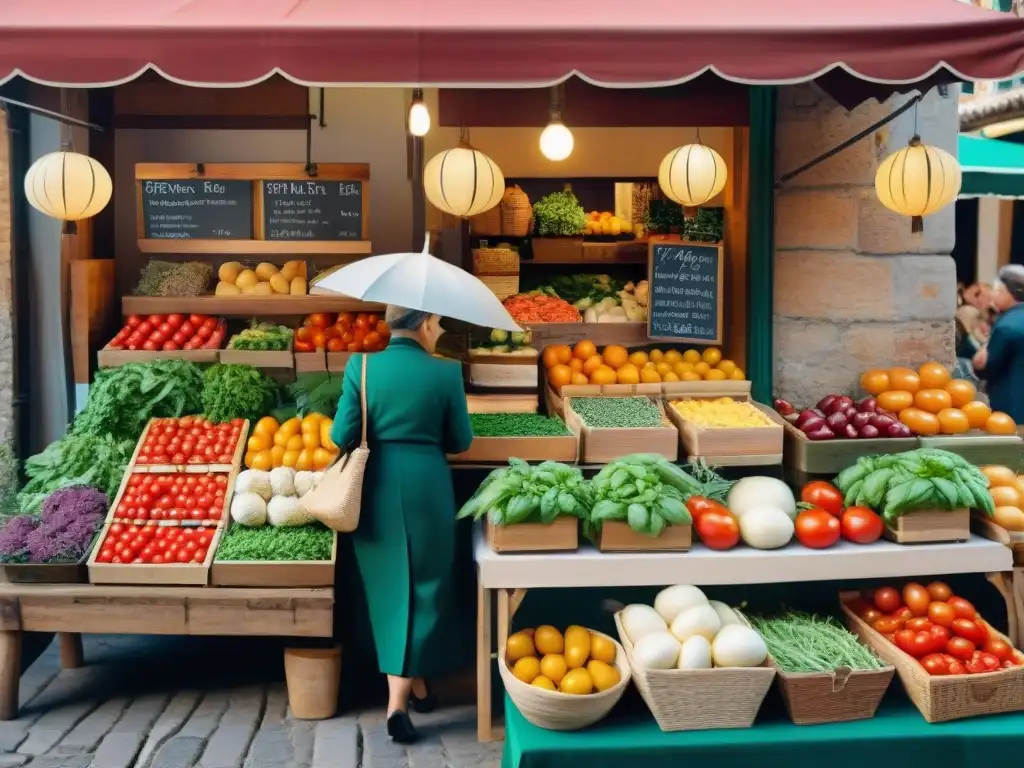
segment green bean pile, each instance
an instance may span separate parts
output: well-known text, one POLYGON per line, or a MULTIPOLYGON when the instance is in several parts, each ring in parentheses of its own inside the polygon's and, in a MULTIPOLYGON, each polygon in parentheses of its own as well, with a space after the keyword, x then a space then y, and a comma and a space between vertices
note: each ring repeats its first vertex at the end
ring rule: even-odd
POLYGON ((881 669, 884 665, 872 651, 859 643, 857 637, 848 631, 832 617, 821 618, 811 614, 792 612, 778 617, 768 618, 751 617, 751 622, 762 636, 771 654, 779 668, 786 672, 830 672, 841 666, 857 670, 868 670, 881 669))
POLYGON ((660 427, 663 423, 663 417, 657 405, 647 397, 595 397, 591 398, 573 398, 570 405, 588 427, 599 428, 660 427))
POLYGON ((536 413, 484 413, 469 415, 473 434, 478 437, 517 437, 540 436, 564 436, 570 434, 561 419, 552 418, 536 413))
POLYGON ((216 561, 307 561, 330 560, 333 543, 333 532, 318 522, 310 525, 294 527, 263 526, 256 529, 234 524, 223 537, 217 550, 216 561))

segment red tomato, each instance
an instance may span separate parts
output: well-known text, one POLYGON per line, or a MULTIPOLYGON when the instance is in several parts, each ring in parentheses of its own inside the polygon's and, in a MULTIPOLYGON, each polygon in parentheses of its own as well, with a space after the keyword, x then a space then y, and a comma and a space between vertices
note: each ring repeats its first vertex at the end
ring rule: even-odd
POLYGON ((969 661, 973 656, 976 649, 975 644, 966 638, 960 637, 953 637, 948 642, 946 646, 946 653, 962 661, 969 661))
POLYGON ((154 329, 154 324, 148 320, 144 320, 135 329, 136 333, 140 334, 144 337, 148 337, 148 336, 154 329))
POLYGON ((1005 641, 997 638, 989 638, 983 647, 983 651, 996 657, 1001 661, 1015 661, 1015 656, 1012 646, 1005 641))
POLYGON ((914 655, 911 649, 916 637, 916 633, 908 629, 903 629, 896 632, 894 638, 894 642, 900 649, 909 654, 914 655))
POLYGON ((712 508, 712 505, 722 506, 710 500, 703 496, 693 495, 684 503, 694 522, 698 521, 702 514, 712 508))
POLYGON ((878 609, 884 613, 888 614, 896 611, 901 605, 901 600, 900 593, 895 589, 891 587, 882 587, 874 591, 873 596, 873 602, 878 609))
POLYGON ((884 525, 879 515, 866 507, 856 506, 850 507, 843 511, 841 516, 842 534, 845 539, 858 544, 869 544, 875 542, 881 537, 884 530, 884 525))
POLYGON ((928 608, 928 618, 936 624, 945 627, 950 627, 956 617, 954 609, 947 603, 939 601, 931 602, 928 608))
POLYGON ((972 620, 976 618, 976 611, 973 605, 965 599, 958 597, 951 597, 947 602, 953 609, 957 617, 972 620))
POLYGON ((949 663, 941 653, 931 653, 920 660, 920 662, 927 672, 932 675, 945 675, 949 674, 949 663))
POLYGON ((136 315, 130 315, 126 321, 126 326, 133 328, 137 327, 143 320, 142 316, 136 315))
POLYGON ((878 619, 883 617, 883 614, 875 608, 867 608, 859 615, 866 623, 871 624, 878 619))
POLYGON ((950 638, 950 633, 948 629, 941 626, 933 625, 929 630, 930 633, 935 641, 936 649, 938 651, 943 651, 950 638))
POLYGON ((837 517, 843 512, 843 495, 832 484, 822 481, 813 481, 802 487, 800 499, 801 501, 823 510, 837 517))
POLYGON ((194 327, 198 327, 202 325, 206 320, 207 316, 199 314, 190 314, 188 320, 189 323, 194 327))
POLYGON ((716 550, 727 550, 736 546, 740 538, 740 534, 738 522, 734 515, 727 511, 724 513, 713 510, 707 510, 701 515, 700 519, 696 521, 695 528, 701 540, 708 548, 716 550))
POLYGON ((931 599, 925 587, 917 583, 911 582, 904 586, 902 596, 905 604, 915 616, 919 617, 926 616, 928 612, 931 599))
POLYGON ((975 622, 968 619, 957 618, 952 623, 951 627, 953 634, 971 641, 974 645, 979 646, 983 645, 988 639, 988 633, 985 629, 975 622))
POLYGON ((159 350, 162 345, 152 340, 147 340, 142 344, 142 348, 147 351, 155 351, 159 350))
POLYGON ((795 523, 795 535, 799 542, 809 548, 821 549, 833 546, 840 538, 841 526, 837 517, 822 509, 815 508, 802 511, 797 516, 795 523))
POLYGON ((924 617, 916 617, 907 621, 905 628, 916 632, 921 631, 930 631, 933 626, 935 626, 931 621, 924 617))
POLYGON ((873 622, 871 626, 877 631, 885 635, 889 635, 899 631, 903 625, 899 619, 889 616, 885 616, 873 622))
POLYGON ((983 651, 977 651, 972 661, 979 661, 983 666, 985 672, 995 671, 1001 667, 1002 661, 994 655, 983 651))

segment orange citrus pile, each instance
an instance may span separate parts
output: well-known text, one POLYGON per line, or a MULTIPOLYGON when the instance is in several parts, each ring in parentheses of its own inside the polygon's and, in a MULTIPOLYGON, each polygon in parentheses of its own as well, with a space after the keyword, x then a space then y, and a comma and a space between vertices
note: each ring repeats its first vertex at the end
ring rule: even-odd
POLYGON ((316 471, 326 469, 340 453, 330 438, 333 420, 318 413, 310 413, 301 418, 294 417, 280 424, 271 416, 262 417, 256 424, 248 440, 244 463, 247 468, 267 471, 276 467, 290 467, 297 470, 316 471))
POLYGON ((639 384, 644 383, 745 380, 745 374, 733 361, 723 358, 719 348, 708 348, 701 352, 692 348, 685 351, 653 349, 648 351, 630 351, 620 345, 609 345, 599 352, 592 341, 582 340, 573 347, 566 345, 550 345, 544 349, 542 359, 550 385, 557 391, 567 385, 639 384))
POLYGON ((899 414, 899 420, 918 434, 927 436, 961 434, 975 428, 993 434, 1006 435, 1015 434, 1017 427, 1013 419, 1006 413, 992 411, 988 405, 976 399, 976 388, 970 381, 952 378, 947 367, 937 362, 927 362, 918 371, 904 367, 870 370, 861 375, 861 387, 876 398, 879 408, 899 414))

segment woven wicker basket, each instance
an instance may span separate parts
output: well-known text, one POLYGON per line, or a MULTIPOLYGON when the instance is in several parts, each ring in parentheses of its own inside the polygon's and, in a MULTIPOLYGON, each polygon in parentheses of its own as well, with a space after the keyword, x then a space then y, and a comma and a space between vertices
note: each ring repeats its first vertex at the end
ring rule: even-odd
POLYGON ((532 227, 532 206, 526 193, 517 185, 513 185, 505 190, 500 206, 501 212, 501 227, 503 236, 524 237, 530 234, 532 227))
POLYGON ((749 668, 718 668, 703 670, 658 670, 637 668, 633 663, 633 647, 622 626, 620 613, 615 613, 615 621, 617 630, 631 668, 634 682, 662 731, 698 730, 751 727, 777 673, 769 660, 759 667, 749 668))
POLYGON ((473 235, 487 237, 498 236, 502 236, 502 220, 501 203, 488 210, 474 216, 470 218, 470 228, 473 235))
POLYGON ((603 719, 621 698, 628 684, 631 674, 625 651, 621 645, 615 643, 617 652, 615 662, 620 675, 620 683, 605 691, 583 696, 551 691, 529 685, 514 677, 505 660, 505 647, 499 649, 498 668, 507 692, 521 714, 534 726, 551 730, 566 731, 583 729, 603 719))
POLYGON ((478 276, 489 275, 518 275, 520 271, 520 258, 517 252, 508 248, 478 248, 472 250, 473 274, 478 276))
POLYGON ((863 670, 852 670, 848 668, 839 668, 830 673, 789 673, 778 669, 779 686, 788 712, 793 722, 799 725, 849 721, 873 717, 894 675, 894 667, 888 665, 881 669, 863 670))

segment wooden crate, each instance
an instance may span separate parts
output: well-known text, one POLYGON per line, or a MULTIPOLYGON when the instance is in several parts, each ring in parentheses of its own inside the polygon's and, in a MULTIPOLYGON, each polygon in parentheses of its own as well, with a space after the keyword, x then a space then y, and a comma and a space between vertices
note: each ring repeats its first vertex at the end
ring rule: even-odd
POLYGON ((180 585, 203 586, 208 584, 210 568, 224 527, 216 528, 203 564, 120 564, 95 562, 112 523, 107 523, 101 532, 97 543, 94 547, 88 561, 89 582, 93 584, 152 585, 180 585))
POLYGON ((549 384, 545 386, 545 400, 550 412, 561 414, 565 412, 563 399, 567 397, 586 397, 603 396, 618 397, 634 395, 644 395, 671 398, 707 395, 716 397, 729 396, 738 399, 749 398, 750 381, 726 381, 724 382, 671 382, 630 384, 586 385, 565 385, 558 394, 549 384))
POLYGON ((583 237, 560 237, 546 238, 534 237, 531 241, 532 245, 533 261, 553 263, 566 262, 583 262, 583 237))
POLYGON ((172 359, 189 361, 198 364, 213 364, 218 362, 219 356, 223 350, 213 349, 201 349, 165 351, 161 350, 156 351, 117 349, 105 347, 97 351, 97 363, 99 368, 107 368, 118 367, 132 363, 138 363, 172 359))
POLYGON ((790 718, 796 725, 806 725, 869 719, 873 717, 895 673, 894 666, 888 665, 880 669, 863 669, 853 670, 848 667, 842 667, 830 672, 800 673, 785 672, 776 666, 780 691, 790 718))
POLYGON ((547 551, 575 551, 578 547, 578 517, 559 517, 549 525, 540 523, 527 523, 505 526, 494 526, 488 521, 484 522, 486 540, 493 551, 501 553, 547 551))
POLYGON ((343 372, 354 353, 346 352, 328 352, 326 355, 326 361, 327 371, 332 372, 343 372))
POLYGON ((991 435, 978 432, 972 432, 964 435, 950 436, 920 437, 919 442, 921 447, 939 448, 959 455, 971 463, 979 466, 990 465, 999 465, 1006 466, 1018 472, 1024 470, 1024 440, 1018 435, 991 435))
MULTIPOLYGON (((179 519, 165 520, 140 520, 121 518, 116 517, 116 510, 128 488, 129 479, 134 475, 156 474, 154 472, 146 472, 135 470, 131 470, 125 473, 116 495, 110 506, 105 520, 106 524, 117 522, 136 525, 156 524, 161 525, 176 525, 214 527, 223 525, 229 517, 229 508, 236 480, 240 470, 236 468, 228 472, 217 472, 213 474, 226 474, 228 479, 225 489, 224 503, 220 520, 183 520, 179 519)), ((172 472, 178 473, 177 469, 172 472)))
POLYGON ((856 462, 862 456, 900 453, 918 448, 918 438, 841 439, 820 441, 809 441, 804 434, 792 424, 783 420, 784 434, 784 451, 785 463, 799 471, 810 474, 837 474, 856 462))
POLYGON ((895 528, 886 527, 885 536, 900 544, 954 542, 967 541, 970 537, 970 512, 966 507, 953 510, 920 510, 905 514, 899 517, 895 528))
POLYGON ((279 351, 261 351, 233 349, 229 347, 220 351, 220 362, 226 364, 243 364, 262 369, 295 369, 293 343, 290 339, 288 349, 279 351))
POLYGON ((463 463, 504 463, 511 457, 519 458, 525 461, 555 461, 567 463, 574 463, 578 460, 579 438, 577 434, 572 433, 563 436, 497 437, 475 437, 469 449, 461 454, 448 454, 449 461, 463 463))
POLYGON ((518 274, 514 275, 482 275, 477 278, 482 282, 501 300, 518 293, 520 289, 520 279, 518 274))
POLYGON ((598 550, 607 552, 620 551, 688 551, 692 545, 693 530, 691 525, 667 526, 659 537, 652 537, 637 533, 624 521, 605 521, 601 526, 597 539, 598 550))
POLYGON ((605 464, 622 457, 636 453, 646 453, 659 454, 671 461, 677 461, 679 450, 679 433, 665 415, 664 404, 655 400, 662 415, 663 427, 611 428, 594 428, 587 426, 572 408, 572 397, 566 397, 564 407, 564 416, 567 426, 580 438, 580 462, 588 464, 605 464))
POLYGON ((98 533, 86 548, 85 554, 77 562, 59 563, 12 563, 0 564, 0 570, 3 574, 3 581, 16 584, 63 584, 88 583, 88 575, 87 562, 97 541, 98 533))
POLYGON ((537 357, 502 357, 495 355, 471 355, 470 361, 467 365, 469 382, 474 386, 485 388, 532 389, 538 387, 537 357))
MULTIPOLYGON (((299 561, 223 561, 213 560, 210 570, 210 584, 214 586, 248 587, 332 587, 335 582, 335 573, 338 545, 338 534, 334 531, 331 558, 327 560, 299 561)), ((229 520, 224 530, 225 535, 232 524, 229 520)))
MULTIPOLYGON (((967 675, 931 676, 919 662, 904 652, 867 624, 847 606, 860 596, 855 592, 840 593, 840 603, 847 626, 882 659, 894 667, 912 701, 929 723, 943 722, 977 716, 1019 711, 1024 710, 1024 667, 1020 666, 987 673, 967 675)), ((1007 638, 989 625, 990 633, 1007 642, 1007 638)), ((1019 663, 1024 663, 1024 654, 1014 651, 1019 663)))
POLYGON ((313 352, 294 352, 294 365, 296 373, 325 372, 328 370, 327 365, 327 354, 325 350, 321 349, 313 352))
MULTIPOLYGON (((783 455, 784 429, 785 420, 771 408, 742 396, 728 395, 739 401, 749 402, 773 422, 773 426, 742 428, 702 428, 682 418, 670 403, 666 403, 666 412, 677 427, 687 456, 703 457, 712 462, 719 457, 753 456, 778 458, 774 463, 780 463, 783 455)), ((721 395, 685 395, 686 399, 711 399, 721 395)))
POLYGON ((138 457, 147 435, 157 419, 152 419, 147 424, 136 446, 128 466, 131 473, 169 474, 174 473, 193 473, 197 474, 214 473, 228 473, 240 468, 244 454, 249 432, 250 422, 245 420, 240 431, 240 436, 233 452, 231 464, 199 464, 173 465, 139 464, 138 457))
POLYGON ((537 395, 515 394, 499 394, 471 395, 466 396, 468 412, 472 414, 477 413, 537 413, 539 406, 537 395))

